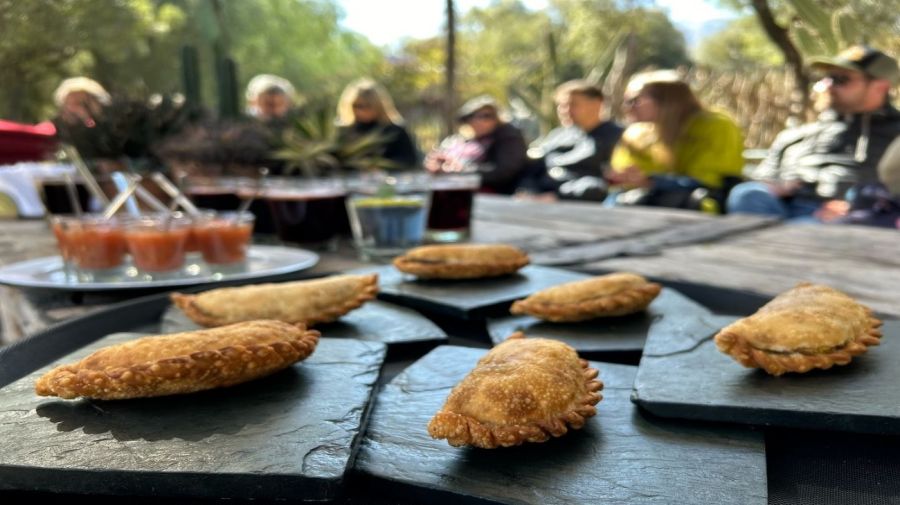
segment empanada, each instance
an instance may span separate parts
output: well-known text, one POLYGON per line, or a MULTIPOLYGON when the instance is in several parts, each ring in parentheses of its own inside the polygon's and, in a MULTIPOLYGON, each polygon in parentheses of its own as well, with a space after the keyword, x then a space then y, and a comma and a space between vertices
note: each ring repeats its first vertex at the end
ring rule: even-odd
POLYGON ((545 442, 552 436, 557 437, 567 434, 568 428, 579 429, 584 425, 586 419, 596 414, 595 406, 601 399, 602 382, 597 379, 598 371, 589 367, 588 362, 579 358, 574 349, 559 341, 539 338, 526 338, 518 331, 482 357, 476 366, 451 392, 444 405, 428 423, 428 432, 435 439, 445 439, 453 446, 470 445, 486 449, 519 445, 525 442, 545 442))
POLYGON ((528 314, 541 319, 553 322, 577 322, 605 316, 619 316, 642 311, 657 297, 661 289, 660 285, 649 281, 642 276, 630 273, 615 273, 559 285, 537 292, 526 298, 515 302, 510 309, 511 314, 528 314))
POLYGON ((469 279, 500 276, 514 273, 529 263, 528 255, 513 246, 505 245, 471 244, 449 244, 417 247, 394 259, 393 264, 398 270, 426 279, 469 279))
POLYGON ((165 335, 150 336, 103 348, 75 363, 58 366, 39 378, 35 385, 36 394, 44 396, 56 396, 67 399, 82 397, 105 400, 125 399, 180 394, 234 385, 269 375, 309 356, 314 351, 319 339, 319 332, 277 321, 259 320, 211 329, 165 335))
POLYGON ((758 367, 775 376, 790 372, 804 373, 814 368, 827 369, 834 365, 847 365, 854 356, 866 352, 868 346, 880 344, 882 322, 876 318, 868 307, 860 304, 844 293, 824 285, 803 283, 777 296, 751 316, 741 319, 721 330, 714 338, 719 350, 729 355, 746 367, 758 367))
POLYGON ((200 325, 211 327, 259 319, 272 319, 294 324, 301 323, 309 326, 333 321, 375 297, 378 291, 377 274, 361 275, 343 275, 311 280, 216 289, 195 295, 172 293, 171 299, 187 316, 200 325))

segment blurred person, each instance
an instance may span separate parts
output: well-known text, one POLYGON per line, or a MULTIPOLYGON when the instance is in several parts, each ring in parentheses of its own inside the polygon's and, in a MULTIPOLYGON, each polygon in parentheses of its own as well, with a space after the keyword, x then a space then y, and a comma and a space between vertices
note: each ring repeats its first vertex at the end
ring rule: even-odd
POLYGON ((363 78, 348 85, 342 93, 337 107, 338 125, 338 140, 344 142, 372 134, 378 134, 384 141, 378 152, 381 157, 394 163, 399 168, 410 169, 419 164, 420 156, 413 139, 404 126, 404 119, 397 110, 390 95, 380 84, 369 78, 363 78))
POLYGON ((111 97, 104 87, 95 80, 85 77, 74 77, 63 80, 54 92, 54 102, 58 109, 57 117, 54 121, 57 126, 81 124, 88 127, 95 127, 95 118, 101 113, 104 106, 108 106, 111 102, 111 97))
POLYGON ((609 168, 609 164, 614 147, 622 135, 623 127, 605 118, 604 109, 604 94, 599 86, 583 80, 571 80, 556 88, 555 98, 560 126, 552 130, 548 134, 531 145, 528 151, 529 163, 526 176, 519 187, 523 192, 544 195, 546 199, 557 197, 601 200, 606 194, 606 184, 603 180, 603 175, 609 168))
POLYGON ((818 220, 826 223, 863 225, 890 228, 900 228, 900 136, 889 145, 877 166, 878 182, 858 185, 848 191, 846 200, 833 200, 819 208, 815 215, 818 220))
POLYGON ((248 84, 245 94, 248 115, 257 119, 264 124, 282 129, 296 113, 296 105, 299 99, 294 87, 288 80, 278 76, 267 74, 261 74, 252 78, 248 84))
POLYGON ((449 172, 465 172, 480 173, 482 182, 481 191, 504 194, 513 194, 524 172, 526 160, 526 145, 521 132, 515 127, 501 118, 500 109, 496 101, 488 96, 479 96, 468 101, 458 110, 457 119, 461 123, 460 132, 445 139, 440 146, 426 157, 425 168, 432 173, 449 172))
POLYGON ((782 131, 775 139, 764 162, 759 165, 751 177, 759 182, 748 182, 735 187, 728 199, 728 212, 755 213, 805 221, 831 221, 848 210, 847 188, 878 185, 877 166, 888 146, 900 133, 900 112, 890 104, 889 95, 890 87, 900 82, 900 71, 896 60, 880 51, 866 46, 852 46, 834 57, 815 60, 812 68, 823 76, 816 87, 827 90, 830 106, 814 122, 782 131))
POLYGON ((609 183, 627 191, 611 195, 607 200, 608 205, 635 204, 695 209, 719 213, 724 195, 730 185, 741 176, 743 165, 743 135, 737 124, 727 115, 707 109, 698 100, 687 83, 683 82, 674 71, 658 71, 634 76, 627 87, 624 99, 625 113, 632 123, 624 132, 612 155, 611 170, 606 174, 609 183))

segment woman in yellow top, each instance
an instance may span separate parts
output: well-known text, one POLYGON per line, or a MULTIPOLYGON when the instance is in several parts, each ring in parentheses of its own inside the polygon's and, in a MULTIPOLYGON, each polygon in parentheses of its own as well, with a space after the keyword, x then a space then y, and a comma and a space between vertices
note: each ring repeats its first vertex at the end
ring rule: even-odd
MULTIPOLYGON (((743 166, 743 135, 737 124, 726 115, 704 108, 686 83, 674 79, 658 80, 638 75, 627 87, 625 103, 627 115, 634 123, 627 128, 612 155, 611 169, 606 176, 612 184, 625 188, 641 188, 645 201, 635 202, 653 205, 715 209, 715 203, 702 201, 722 188, 726 177, 740 178, 743 166)), ((619 195, 618 201, 635 200, 619 195)))

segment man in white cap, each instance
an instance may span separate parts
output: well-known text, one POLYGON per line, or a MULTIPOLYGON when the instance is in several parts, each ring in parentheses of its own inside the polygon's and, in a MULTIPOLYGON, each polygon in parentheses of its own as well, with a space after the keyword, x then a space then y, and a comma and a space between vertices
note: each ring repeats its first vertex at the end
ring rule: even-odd
POLYGON ((246 96, 249 114, 265 123, 278 121, 287 118, 293 107, 296 99, 296 93, 292 84, 287 80, 278 76, 267 74, 260 74, 251 79, 247 87, 246 96))
POLYGON ((821 83, 827 91, 831 102, 830 108, 821 114, 816 122, 781 132, 772 144, 767 158, 752 175, 758 182, 743 183, 734 188, 728 198, 727 211, 775 215, 788 219, 796 218, 807 219, 833 205, 844 205, 845 191, 854 186, 877 183, 878 177, 876 168, 887 147, 900 133, 900 112, 890 103, 889 92, 892 86, 900 83, 900 70, 895 59, 878 50, 865 46, 852 46, 833 58, 814 60, 812 67, 823 76, 821 83))

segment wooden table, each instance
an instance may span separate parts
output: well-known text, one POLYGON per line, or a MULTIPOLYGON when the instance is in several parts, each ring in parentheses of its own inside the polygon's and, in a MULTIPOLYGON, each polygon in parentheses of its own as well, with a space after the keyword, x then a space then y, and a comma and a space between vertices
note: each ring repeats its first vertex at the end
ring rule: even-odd
MULTIPOLYGON (((826 283, 849 293, 886 316, 900 317, 900 305, 894 301, 893 289, 900 284, 900 240, 897 231, 855 226, 788 225, 766 217, 733 215, 720 217, 690 211, 640 207, 607 209, 593 203, 571 202, 547 203, 514 200, 504 197, 481 195, 476 200, 473 224, 473 240, 479 242, 507 242, 527 249, 535 263, 558 266, 591 272, 629 270, 665 281, 693 283, 772 296, 803 280, 826 283)), ((51 291, 0 287, 0 341, 11 342, 57 322, 86 313, 135 294, 125 293, 73 295, 51 291)), ((43 221, 5 221, 0 224, 0 265, 56 253, 54 241, 43 221)), ((307 273, 315 275, 341 271, 363 265, 346 243, 338 252, 323 254, 321 263, 307 273)))
MULTIPOLYGON (((894 303, 893 289, 900 284, 899 236, 897 231, 848 226, 815 226, 793 225, 755 216, 711 216, 688 211, 645 208, 605 209, 596 204, 527 202, 492 196, 477 197, 473 225, 473 240, 480 242, 508 242, 528 250, 534 262, 592 272, 631 270, 673 284, 689 283, 715 299, 717 291, 750 291, 769 298, 803 279, 826 283, 846 291, 890 318, 900 316, 900 304, 894 303)), ((827 434, 810 431, 765 428, 769 496, 793 497, 800 491, 816 496, 826 492, 839 498, 844 491, 889 499, 897 497, 890 479, 900 441, 897 437, 877 437, 839 433, 827 434), (829 475, 828 483, 821 481, 820 475, 829 475)), ((55 291, 0 287, 0 340, 13 341, 62 321, 88 313, 137 294, 131 292, 74 294, 55 291)), ((52 236, 43 221, 0 221, 0 265, 56 253, 52 236)), ((336 252, 323 254, 321 263, 303 274, 323 274, 351 269, 362 265, 347 242, 336 252)), ((385 381, 411 363, 403 360, 390 363, 382 377, 385 381)), ((352 498, 348 503, 371 503, 374 496, 363 487, 358 502, 352 498)), ((469 338, 464 345, 486 345, 469 338)), ((18 501, 32 498, 25 494, 18 501)))

